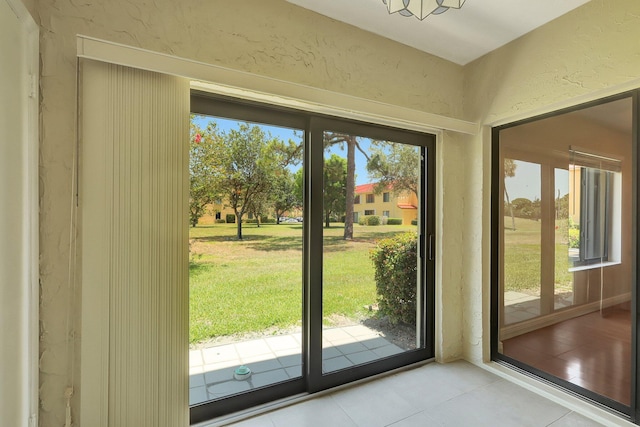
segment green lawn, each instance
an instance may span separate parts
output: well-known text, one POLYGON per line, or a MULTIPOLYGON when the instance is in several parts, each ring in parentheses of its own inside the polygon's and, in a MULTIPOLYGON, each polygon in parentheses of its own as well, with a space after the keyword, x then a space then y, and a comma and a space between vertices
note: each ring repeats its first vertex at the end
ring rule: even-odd
MULTIPOLYGON (((243 241, 235 239, 236 224, 216 224, 190 228, 190 343, 196 343, 214 337, 260 331, 271 332, 301 324, 302 302, 302 224, 263 224, 260 228, 253 224, 243 225, 243 241)), ((415 229, 410 226, 387 226, 365 227, 354 225, 354 241, 342 240, 343 224, 332 224, 332 228, 324 230, 325 248, 323 258, 324 293, 323 306, 325 323, 330 324, 334 316, 358 319, 371 314, 364 307, 376 303, 376 296, 373 265, 369 258, 369 252, 377 240, 415 229)))
MULTIPOLYGON (((516 230, 514 231, 509 228, 504 229, 504 259, 505 291, 528 291, 532 292, 540 288, 541 262, 540 250, 541 230, 541 222, 529 219, 515 218, 516 230)), ((566 243, 566 237, 562 236, 562 227, 556 228, 555 263, 555 284, 557 290, 570 291, 573 277, 572 273, 569 273, 568 245, 566 243)), ((508 228, 511 224, 511 217, 505 217, 505 223, 508 228)))

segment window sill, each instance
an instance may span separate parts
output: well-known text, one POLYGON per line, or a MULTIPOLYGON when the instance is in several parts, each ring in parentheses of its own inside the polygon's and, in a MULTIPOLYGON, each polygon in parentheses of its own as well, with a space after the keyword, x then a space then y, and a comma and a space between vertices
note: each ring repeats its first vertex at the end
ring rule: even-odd
POLYGON ((612 266, 621 264, 621 262, 619 261, 609 261, 605 262, 581 266, 570 268, 567 270, 570 272, 574 272, 593 269, 612 266))

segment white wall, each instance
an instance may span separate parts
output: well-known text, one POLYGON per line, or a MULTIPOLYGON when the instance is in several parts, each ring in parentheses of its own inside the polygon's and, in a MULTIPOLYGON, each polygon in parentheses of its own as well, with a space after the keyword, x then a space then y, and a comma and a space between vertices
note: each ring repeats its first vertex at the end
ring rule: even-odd
POLYGON ((38 328, 37 221, 37 94, 37 28, 21 2, 0 0, 0 99, 0 326, 0 418, 2 425, 25 427, 36 421, 38 396, 37 347, 38 328))

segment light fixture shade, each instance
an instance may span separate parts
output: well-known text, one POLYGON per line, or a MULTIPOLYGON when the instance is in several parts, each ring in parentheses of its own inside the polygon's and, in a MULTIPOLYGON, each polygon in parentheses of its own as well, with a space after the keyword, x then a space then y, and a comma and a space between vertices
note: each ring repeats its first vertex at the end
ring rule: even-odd
POLYGON ((450 8, 460 9, 466 0, 381 0, 387 7, 389 14, 398 13, 403 16, 414 16, 420 20, 424 20, 428 16, 432 14, 437 15, 444 13, 450 8))
POLYGON ((422 20, 435 11, 441 6, 437 0, 410 0, 406 8, 410 12, 419 19, 422 20))
POLYGON ((443 0, 441 6, 448 7, 450 7, 458 9, 462 7, 466 0, 443 0))
POLYGON ((404 0, 385 0, 389 13, 393 13, 398 12, 404 9, 405 9, 405 7, 404 0))

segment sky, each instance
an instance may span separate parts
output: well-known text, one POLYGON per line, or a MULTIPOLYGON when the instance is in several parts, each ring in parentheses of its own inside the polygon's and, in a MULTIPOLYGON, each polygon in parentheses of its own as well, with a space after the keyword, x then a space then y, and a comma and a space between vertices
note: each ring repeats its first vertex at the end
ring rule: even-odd
MULTIPOLYGON (((511 201, 517 198, 525 198, 532 201, 536 198, 541 199, 541 168, 539 164, 522 161, 518 160, 514 160, 516 167, 514 177, 507 177, 505 180, 505 185, 511 201)), ((556 197, 559 189, 561 197, 569 192, 569 175, 567 170, 556 169, 555 178, 555 186, 554 197, 556 197)))
MULTIPOLYGON (((300 130, 263 124, 259 124, 266 133, 285 141, 292 140, 295 142, 301 142, 304 132, 300 130)), ((217 128, 227 133, 231 129, 237 128, 239 123, 244 123, 243 121, 233 120, 224 118, 204 116, 195 116, 195 121, 198 126, 204 129, 207 125, 209 121, 213 121, 217 124, 217 128)), ((366 159, 362 153, 357 150, 355 158, 356 164, 356 185, 359 185, 371 182, 366 171, 366 159)), ((346 149, 346 143, 342 149, 338 143, 330 148, 325 154, 325 158, 331 157, 331 154, 336 154, 346 159, 347 154, 346 149)), ((370 145, 370 140, 362 137, 359 142, 361 147, 368 152, 370 145)), ((298 165, 290 167, 293 172, 302 166, 298 165)))

